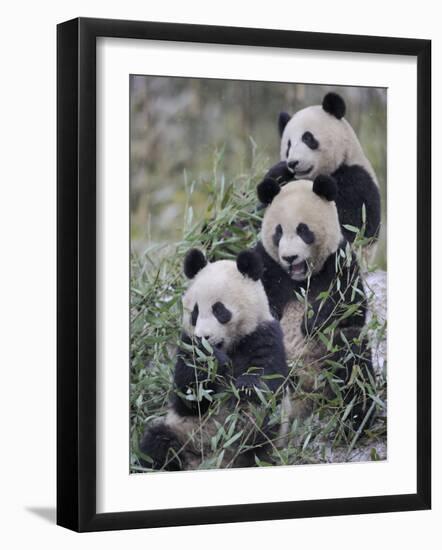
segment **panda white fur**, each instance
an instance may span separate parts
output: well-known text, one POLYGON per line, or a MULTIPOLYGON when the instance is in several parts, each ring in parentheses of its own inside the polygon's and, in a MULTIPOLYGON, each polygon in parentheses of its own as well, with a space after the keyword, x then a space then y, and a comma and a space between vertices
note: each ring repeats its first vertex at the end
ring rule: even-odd
MULTIPOLYGON (((293 373, 297 389, 294 401, 295 408, 293 415, 304 417, 310 413, 313 401, 307 394, 317 389, 318 379, 323 369, 333 371, 342 384, 345 404, 353 400, 352 425, 357 425, 364 420, 369 403, 361 397, 357 384, 348 385, 354 366, 358 365, 364 383, 372 381, 372 365, 366 340, 363 334, 366 312, 366 299, 357 261, 341 232, 335 200, 337 191, 335 180, 326 176, 317 176, 314 181, 302 180, 289 182, 283 187, 271 181, 260 187, 259 199, 269 205, 265 212, 262 225, 261 240, 255 249, 263 260, 264 270, 262 279, 274 316, 280 320, 287 357, 294 367, 293 373), (329 340, 329 348, 324 344, 324 336, 329 340), (298 399, 302 393, 305 399, 298 399)), ((325 385, 325 395, 331 396, 330 387, 325 385)))
MULTIPOLYGON (((174 374, 174 386, 169 410, 165 418, 157 420, 149 426, 140 444, 140 450, 151 459, 140 462, 148 468, 170 470, 193 469, 200 465, 203 457, 210 453, 210 442, 228 415, 235 411, 247 411, 248 405, 257 403, 256 387, 275 396, 279 402, 282 397, 282 388, 288 374, 281 329, 278 321, 272 316, 261 280, 263 266, 259 255, 251 251, 242 251, 236 261, 224 260, 208 263, 201 251, 192 248, 185 257, 184 272, 191 282, 183 298, 183 346, 178 351, 174 374), (216 397, 223 396, 230 383, 236 387, 240 400, 230 395, 227 402, 216 397), (208 360, 204 340, 213 348, 213 357, 208 360), (188 400, 189 394, 201 396, 198 400, 188 400), (203 354, 195 353, 195 346, 203 354)), ((254 455, 265 449, 266 427, 255 430, 252 422, 243 417, 243 425, 238 421, 235 427, 235 433, 243 430, 242 440, 249 448, 248 452, 235 457, 235 447, 230 445, 224 455, 223 466, 247 466, 254 463, 254 455)))
POLYGON ((337 186, 336 204, 343 233, 348 241, 353 242, 356 234, 343 226, 350 225, 359 229, 364 225, 362 209, 365 203, 365 237, 375 240, 379 232, 381 217, 380 197, 376 175, 362 148, 354 130, 344 117, 346 106, 339 94, 329 93, 324 97, 322 105, 309 106, 297 112, 292 116, 285 112, 280 113, 278 124, 281 137, 280 162, 270 169, 262 183, 270 179, 282 185, 289 181, 303 179, 314 180, 317 175, 331 176, 336 180, 337 186))

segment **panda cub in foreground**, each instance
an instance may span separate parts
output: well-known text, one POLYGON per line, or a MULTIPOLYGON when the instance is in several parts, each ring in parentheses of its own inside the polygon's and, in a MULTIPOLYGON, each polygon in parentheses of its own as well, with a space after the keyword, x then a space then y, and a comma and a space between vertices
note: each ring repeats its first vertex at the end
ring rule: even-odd
POLYGON ((343 98, 334 93, 325 94, 322 105, 310 106, 299 111, 292 116, 285 112, 280 113, 278 125, 281 138, 280 155, 280 162, 271 168, 260 185, 266 185, 268 181, 276 181, 280 186, 290 181, 307 179, 313 181, 317 175, 333 176, 337 185, 336 204, 343 234, 349 242, 353 242, 356 233, 343 226, 350 225, 360 230, 365 222, 365 237, 374 239, 378 237, 381 218, 381 201, 375 172, 365 154, 353 129, 344 117, 346 108, 343 98), (362 209, 365 203, 365 221, 362 209))
POLYGON ((183 298, 183 344, 178 351, 174 374, 173 393, 168 413, 164 419, 158 419, 149 426, 140 444, 140 450, 152 460, 141 463, 148 468, 171 470, 195 469, 210 452, 212 439, 233 413, 239 413, 229 438, 243 430, 235 445, 227 445, 221 466, 248 466, 254 464, 255 456, 265 451, 267 440, 278 430, 278 426, 268 427, 266 417, 258 427, 246 414, 260 407, 256 387, 263 396, 274 397, 274 403, 281 401, 283 385, 288 375, 282 332, 278 321, 272 316, 261 280, 263 267, 260 256, 250 250, 239 253, 236 261, 224 260, 208 263, 201 251, 192 248, 185 257, 184 272, 191 282, 183 298), (236 450, 241 442, 241 454, 236 450))
POLYGON ((322 391, 327 398, 333 398, 336 392, 330 390, 335 382, 341 389, 344 403, 354 403, 351 414, 352 426, 361 424, 370 405, 368 395, 357 382, 370 385, 373 379, 370 351, 363 333, 366 311, 366 300, 357 261, 351 248, 342 235, 336 206, 337 186, 333 178, 318 175, 313 182, 306 180, 293 181, 281 188, 276 182, 269 182, 260 188, 259 199, 268 205, 263 218, 261 240, 255 249, 263 260, 264 268, 262 280, 274 315, 280 320, 288 360, 294 364, 293 370, 295 387, 293 416, 305 417, 310 413, 315 396, 322 391), (327 380, 327 374, 333 374, 333 380, 327 380))

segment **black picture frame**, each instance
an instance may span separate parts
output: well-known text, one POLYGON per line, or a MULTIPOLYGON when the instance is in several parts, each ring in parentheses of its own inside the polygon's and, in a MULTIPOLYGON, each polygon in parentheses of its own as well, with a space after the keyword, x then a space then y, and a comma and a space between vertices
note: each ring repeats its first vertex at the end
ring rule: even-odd
POLYGON ((57 299, 57 416, 57 524, 76 531, 92 531, 280 519, 429 509, 431 505, 431 279, 431 40, 365 36, 164 23, 80 18, 62 23, 57 27, 57 178, 58 182, 57 299), (367 497, 267 503, 111 513, 96 512, 96 255, 96 41, 97 37, 108 37, 286 48, 412 56, 417 58, 417 394, 417 493, 367 497))

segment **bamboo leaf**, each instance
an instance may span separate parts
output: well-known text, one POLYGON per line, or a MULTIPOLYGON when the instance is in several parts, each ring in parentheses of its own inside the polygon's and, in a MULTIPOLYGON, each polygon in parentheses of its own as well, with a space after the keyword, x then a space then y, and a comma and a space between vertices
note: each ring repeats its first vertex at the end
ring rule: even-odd
POLYGON ((243 432, 243 430, 241 430, 232 437, 227 441, 224 443, 223 448, 225 449, 229 447, 242 436, 243 432))

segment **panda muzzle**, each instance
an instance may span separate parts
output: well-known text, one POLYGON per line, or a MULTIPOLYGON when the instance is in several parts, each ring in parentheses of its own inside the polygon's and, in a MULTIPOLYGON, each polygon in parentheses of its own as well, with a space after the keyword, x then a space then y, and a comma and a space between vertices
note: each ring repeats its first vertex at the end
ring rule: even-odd
POLYGON ((307 264, 305 260, 302 261, 297 263, 291 263, 289 267, 290 276, 291 275, 300 275, 304 274, 307 270, 307 264))

